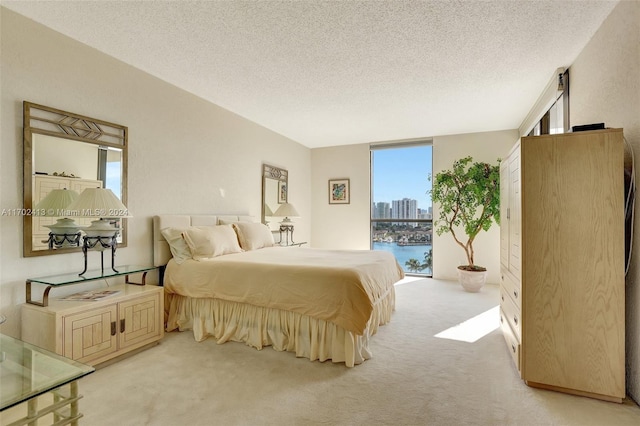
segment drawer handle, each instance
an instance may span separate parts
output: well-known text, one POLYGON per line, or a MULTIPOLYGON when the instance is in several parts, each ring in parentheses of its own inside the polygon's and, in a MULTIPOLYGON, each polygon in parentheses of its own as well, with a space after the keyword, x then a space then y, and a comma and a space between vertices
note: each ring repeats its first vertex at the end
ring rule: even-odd
POLYGON ((501 294, 501 300, 504 301, 505 299, 504 300, 504 295, 501 294))
POLYGON ((518 322, 518 319, 515 315, 514 317, 514 322, 517 326, 518 322))
POLYGON ((516 349, 514 345, 512 344, 511 343, 511 347, 514 354, 516 353, 516 349))
POLYGON ((500 317, 500 322, 503 323, 504 323, 504 319, 501 315, 500 317))
POLYGON ((114 321, 112 322, 111 323, 111 336, 115 336, 116 334, 116 322, 114 321))
POLYGON ((124 333, 125 331, 125 320, 124 318, 120 320, 120 333, 124 333))
POLYGON ((517 299, 518 297, 518 292, 514 290, 513 293, 515 298, 517 299))

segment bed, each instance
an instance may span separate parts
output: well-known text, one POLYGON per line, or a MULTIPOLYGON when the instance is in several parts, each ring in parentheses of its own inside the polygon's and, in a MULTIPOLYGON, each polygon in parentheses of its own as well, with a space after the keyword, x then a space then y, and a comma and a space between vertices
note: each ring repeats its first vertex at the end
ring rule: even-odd
POLYGON ((274 245, 272 231, 249 216, 221 215, 160 215, 154 217, 154 263, 161 269, 161 281, 165 288, 165 309, 166 331, 192 331, 197 342, 212 336, 219 343, 237 340, 257 349, 269 346, 276 350, 293 352, 299 357, 322 361, 330 360, 351 367, 360 364, 371 357, 370 338, 378 331, 378 327, 389 322, 395 306, 394 284, 405 276, 393 255, 387 252, 363 250, 325 250, 301 247, 287 248, 274 245))

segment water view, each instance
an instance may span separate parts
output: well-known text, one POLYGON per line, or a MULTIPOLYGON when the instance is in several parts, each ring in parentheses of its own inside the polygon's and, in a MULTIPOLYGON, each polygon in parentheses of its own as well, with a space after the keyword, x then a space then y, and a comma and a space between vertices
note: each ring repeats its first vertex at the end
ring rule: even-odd
MULTIPOLYGON (((432 249, 431 244, 423 245, 409 245, 401 246, 394 242, 373 242, 373 250, 382 250, 390 252, 395 256, 398 262, 405 272, 410 273, 417 273, 414 271, 410 271, 405 264, 410 259, 416 259, 420 264, 424 263, 425 253, 432 249)), ((433 271, 429 268, 416 272, 420 274, 431 275, 433 271)))
POLYGON ((373 249, 391 252, 406 273, 425 275, 432 275, 432 240, 433 234, 432 225, 433 213, 430 193, 431 183, 430 179, 432 168, 432 147, 429 141, 417 141, 413 143, 392 148, 383 144, 371 150, 371 175, 372 179, 371 208, 371 240, 373 249), (426 258, 425 253, 430 253, 430 257, 426 258))

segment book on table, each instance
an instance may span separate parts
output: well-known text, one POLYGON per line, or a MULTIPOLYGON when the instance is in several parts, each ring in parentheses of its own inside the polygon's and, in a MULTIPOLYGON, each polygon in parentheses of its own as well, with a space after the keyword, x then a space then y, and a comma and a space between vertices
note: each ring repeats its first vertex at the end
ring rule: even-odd
POLYGON ((69 301, 97 301, 120 293, 120 290, 90 290, 88 291, 84 291, 68 295, 60 298, 60 300, 69 301))

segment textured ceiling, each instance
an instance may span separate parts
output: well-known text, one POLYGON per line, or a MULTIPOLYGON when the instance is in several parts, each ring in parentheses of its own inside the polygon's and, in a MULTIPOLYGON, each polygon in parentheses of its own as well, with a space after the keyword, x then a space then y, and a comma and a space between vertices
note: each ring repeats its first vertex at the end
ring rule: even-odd
POLYGON ((569 66, 618 2, 614 1, 221 1, 65 1, 45 2, 0 0, 4 6, 309 147, 316 147, 517 128, 558 67, 569 66))

